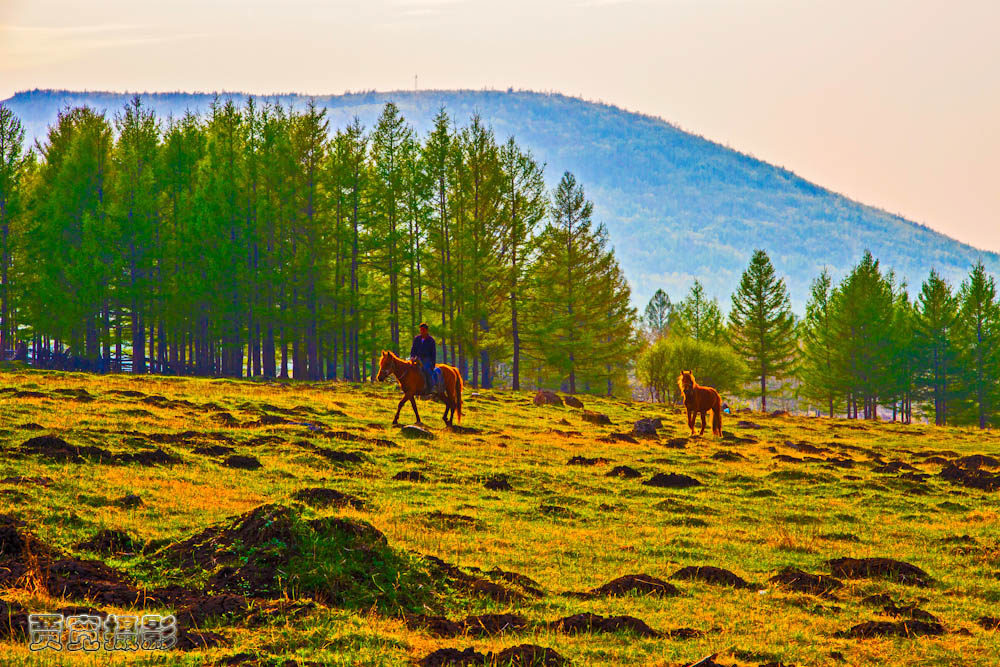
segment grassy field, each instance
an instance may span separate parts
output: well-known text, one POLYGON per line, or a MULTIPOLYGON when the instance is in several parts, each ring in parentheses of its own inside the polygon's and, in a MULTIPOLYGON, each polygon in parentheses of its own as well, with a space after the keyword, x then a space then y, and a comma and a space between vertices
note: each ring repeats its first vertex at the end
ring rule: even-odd
POLYGON ((610 425, 569 406, 533 405, 531 393, 466 390, 464 430, 441 430, 440 404, 419 402, 430 436, 414 438, 390 426, 398 395, 395 385, 314 384, 49 373, 9 368, 0 373, 0 510, 0 593, 0 664, 81 664, 410 665, 444 648, 472 649, 489 664, 510 647, 528 644, 553 665, 559 656, 574 665, 687 665, 714 653, 719 665, 1000 665, 1000 634, 988 617, 1000 617, 1000 493, 989 490, 997 461, 962 458, 978 454, 1000 458, 1000 437, 976 430, 748 414, 725 418, 725 438, 687 437, 683 415, 672 407, 582 396, 586 410, 608 416, 610 425), (125 598, 136 591, 140 610, 178 614, 185 642, 212 644, 211 648, 126 653, 30 652, 15 616, 76 607, 128 614, 125 598), (641 575, 639 590, 613 595, 599 587, 625 575, 641 575), (656 437, 630 437, 632 424, 645 416, 663 418, 656 437), (583 612, 634 620, 573 622, 553 623, 583 612), (682 488, 684 477, 663 475, 664 486, 644 484, 659 473, 689 476, 701 484, 682 488), (729 574, 701 568, 693 579, 674 576, 688 566, 724 568, 729 574), (920 569, 885 561, 828 562, 841 558, 892 558, 920 569), (620 465, 638 472, 636 477, 609 474, 620 465), (33 547, 17 555, 17 540, 33 547), (789 566, 823 579, 790 573, 789 566))

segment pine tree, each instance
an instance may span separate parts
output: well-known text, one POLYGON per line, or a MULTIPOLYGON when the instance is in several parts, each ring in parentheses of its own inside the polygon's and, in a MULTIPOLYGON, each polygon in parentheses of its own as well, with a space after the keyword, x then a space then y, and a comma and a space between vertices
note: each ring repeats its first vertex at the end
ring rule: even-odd
POLYGON ((16 328, 12 321, 12 289, 14 246, 12 234, 16 219, 21 215, 24 196, 24 183, 25 171, 31 156, 24 152, 24 131, 21 120, 7 107, 0 103, 0 359, 15 346, 16 328))
POLYGON ((795 321, 791 311, 789 294, 783 278, 779 279, 766 252, 758 249, 754 252, 749 265, 743 274, 738 288, 732 297, 732 306, 729 317, 731 335, 731 343, 736 351, 743 356, 750 370, 752 378, 760 383, 761 410, 766 412, 767 380, 787 377, 796 363, 795 321))
POLYGON ((504 280, 510 303, 511 373, 512 390, 520 390, 521 332, 518 312, 523 300, 522 287, 525 277, 528 257, 536 227, 544 217, 547 209, 547 201, 543 173, 543 166, 536 162, 531 153, 520 148, 512 138, 499 150, 503 174, 503 183, 501 191, 504 231, 501 246, 505 267, 504 280))
POLYGON ((932 402, 936 425, 945 425, 949 416, 954 390, 958 349, 955 339, 957 333, 955 329, 958 304, 948 285, 933 268, 929 277, 922 285, 916 308, 916 330, 917 346, 922 364, 920 383, 924 390, 924 396, 932 402))
POLYGON ((143 108, 141 99, 137 94, 114 119, 119 134, 113 155, 114 175, 111 184, 113 214, 116 236, 112 245, 122 253, 121 261, 126 273, 123 283, 117 291, 118 298, 129 307, 132 337, 133 373, 146 374, 145 342, 147 325, 152 331, 152 317, 159 314, 159 307, 154 302, 154 270, 163 250, 159 246, 159 183, 157 177, 159 126, 152 111, 143 108))
POLYGON ((832 305, 833 295, 832 281, 829 273, 825 268, 819 277, 813 281, 810 290, 810 297, 806 307, 806 316, 801 326, 802 342, 802 362, 799 370, 804 392, 808 396, 826 405, 829 417, 833 417, 840 384, 834 362, 834 349, 837 344, 834 334, 832 305))
POLYGON ((610 379, 612 374, 608 367, 629 360, 635 314, 628 303, 629 291, 612 252, 607 249, 606 230, 601 226, 594 230, 592 220, 593 204, 586 199, 583 189, 571 173, 566 172, 553 193, 550 220, 538 238, 537 251, 531 272, 531 305, 528 330, 531 354, 554 372, 560 382, 566 381, 569 393, 577 393, 578 387, 610 379))
POLYGON ((842 378, 842 389, 845 393, 848 416, 858 418, 858 403, 860 399, 864 418, 877 419, 877 408, 880 399, 892 382, 892 356, 894 351, 891 328, 894 314, 894 297, 891 283, 881 272, 878 261, 866 250, 861 261, 833 292, 832 307, 836 345, 834 358, 837 375, 842 378))
POLYGON ((708 299, 703 287, 699 280, 695 279, 690 291, 677 307, 676 334, 696 340, 718 344, 722 341, 723 329, 722 316, 717 299, 708 299))
POLYGON ((997 379, 1000 375, 1000 306, 997 302, 995 279, 987 274, 981 261, 976 263, 967 279, 960 287, 958 298, 960 305, 959 317, 956 323, 956 336, 961 352, 962 395, 967 406, 965 411, 968 418, 982 429, 994 423, 997 407, 1000 402, 1000 391, 997 386, 997 379))

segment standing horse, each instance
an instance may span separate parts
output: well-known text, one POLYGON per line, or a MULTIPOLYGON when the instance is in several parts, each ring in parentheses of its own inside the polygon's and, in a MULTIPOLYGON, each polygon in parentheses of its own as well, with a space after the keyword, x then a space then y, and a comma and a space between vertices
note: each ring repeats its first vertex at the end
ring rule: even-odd
POLYGON ((696 416, 699 412, 701 416, 701 430, 699 435, 703 435, 706 427, 706 414, 709 409, 713 410, 712 431, 713 435, 722 437, 721 398, 718 392, 713 387, 701 386, 696 383, 692 371, 683 371, 678 378, 678 385, 684 397, 684 402, 687 412, 688 425, 693 437, 694 433, 696 416))
MULTIPOLYGON (((377 379, 383 381, 390 375, 394 375, 405 395, 399 402, 393 424, 397 426, 401 409, 408 400, 411 404, 418 424, 422 424, 414 397, 424 391, 425 383, 419 363, 402 359, 392 352, 382 350, 377 379)), ((463 382, 457 368, 442 363, 435 366, 441 370, 445 386, 445 393, 439 395, 445 402, 445 411, 443 417, 446 425, 451 426, 456 413, 460 423, 462 416, 462 394, 463 382)))

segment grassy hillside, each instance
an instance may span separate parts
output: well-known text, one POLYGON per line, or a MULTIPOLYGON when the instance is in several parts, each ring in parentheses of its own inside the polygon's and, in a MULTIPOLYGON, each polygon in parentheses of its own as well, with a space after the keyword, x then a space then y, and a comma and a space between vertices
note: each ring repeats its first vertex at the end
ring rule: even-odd
MULTIPOLYGON (((837 277, 858 260, 866 247, 911 284, 919 285, 932 267, 957 284, 979 257, 992 272, 1000 272, 1000 256, 978 250, 899 217, 857 203, 774 166, 683 131, 659 119, 562 95, 507 91, 402 91, 317 97, 317 102, 328 108, 332 127, 343 127, 356 115, 370 128, 385 102, 393 99, 420 132, 428 131, 433 117, 442 106, 461 124, 476 110, 493 125, 500 139, 512 134, 547 164, 547 178, 552 186, 566 169, 576 174, 595 203, 597 218, 606 222, 623 267, 634 288, 636 302, 643 305, 657 288, 663 287, 675 299, 682 297, 697 276, 711 293, 722 298, 724 308, 755 246, 767 249, 779 272, 787 276, 795 310, 803 312, 809 283, 827 265, 837 277)), ((29 137, 41 137, 63 107, 87 103, 112 115, 126 102, 126 93, 30 91, 5 101, 25 122, 29 137)), ((214 96, 201 94, 145 93, 145 100, 162 116, 207 110, 214 96)), ((282 102, 304 107, 307 97, 284 94, 282 102)))
POLYGON ((1000 461, 968 455, 1000 456, 1000 437, 978 431, 751 414, 725 419, 725 438, 687 437, 682 415, 670 407, 587 397, 585 409, 535 405, 527 392, 467 393, 464 430, 440 431, 439 404, 419 403, 431 434, 415 439, 389 427, 397 397, 396 387, 66 374, 10 369, 0 374, 0 651, 4 664, 55 664, 53 653, 32 655, 19 628, 25 612, 81 608, 123 613, 135 608, 178 615, 183 646, 164 655, 63 653, 65 664, 408 665, 448 648, 493 659, 532 654, 556 665, 684 665, 716 652, 718 665, 984 665, 1000 663, 996 611, 1000 598, 1000 493, 962 485, 997 488, 1000 461), (640 417, 663 417, 662 427, 651 438, 627 435, 640 417), (890 558, 896 561, 833 561, 842 558, 890 558))

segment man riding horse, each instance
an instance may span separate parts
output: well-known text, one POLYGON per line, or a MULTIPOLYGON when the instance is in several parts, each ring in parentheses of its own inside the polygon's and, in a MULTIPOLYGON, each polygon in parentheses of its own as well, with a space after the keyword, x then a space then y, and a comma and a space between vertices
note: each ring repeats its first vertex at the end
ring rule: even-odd
POLYGON ((436 342, 429 334, 429 326, 422 322, 419 326, 420 334, 414 338, 410 352, 410 360, 419 362, 424 376, 425 394, 433 394, 440 383, 440 372, 436 367, 436 342))

